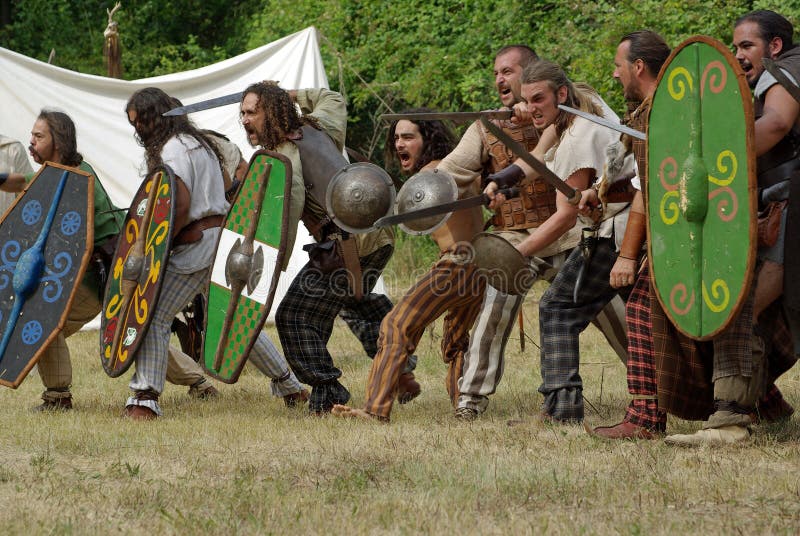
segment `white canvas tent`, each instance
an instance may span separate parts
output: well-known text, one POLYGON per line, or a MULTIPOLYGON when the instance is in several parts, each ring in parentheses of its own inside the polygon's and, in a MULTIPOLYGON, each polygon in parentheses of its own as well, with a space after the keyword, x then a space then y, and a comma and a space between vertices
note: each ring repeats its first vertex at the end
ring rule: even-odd
MULTIPOLYGON (((132 81, 126 81, 79 73, 61 68, 0 48, 0 132, 21 141, 27 146, 31 127, 40 110, 46 107, 60 109, 71 116, 76 125, 79 150, 93 166, 116 205, 126 208, 142 179, 143 149, 135 142, 133 128, 128 122, 123 108, 133 92, 143 87, 157 86, 186 104, 241 91, 250 83, 261 80, 277 80, 283 88, 328 87, 315 29, 310 27, 301 31, 243 54, 215 64, 194 70, 132 81)), ((192 114, 192 118, 199 127, 216 130, 226 135, 238 145, 247 160, 253 152, 238 121, 238 107, 231 105, 192 114)), ((275 303, 277 304, 294 276, 308 258, 301 248, 308 240, 306 231, 300 228, 288 271, 282 276, 275 303)))

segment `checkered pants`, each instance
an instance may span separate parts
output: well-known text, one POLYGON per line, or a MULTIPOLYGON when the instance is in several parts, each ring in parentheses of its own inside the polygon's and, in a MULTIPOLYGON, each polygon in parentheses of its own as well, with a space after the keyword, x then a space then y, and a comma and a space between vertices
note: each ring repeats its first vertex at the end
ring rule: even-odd
POLYGON ((271 386, 271 391, 274 396, 281 397, 301 391, 302 387, 294 374, 290 369, 286 360, 265 332, 261 332, 258 337, 247 359, 266 376, 272 379, 271 386))
MULTIPOLYGON (((135 372, 129 384, 131 390, 136 391, 151 390, 158 394, 163 392, 167 368, 168 352, 172 321, 177 314, 196 294, 204 289, 208 275, 208 268, 189 274, 181 274, 171 271, 168 267, 164 274, 161 291, 157 303, 151 305, 153 316, 146 335, 135 355, 135 372)), ((140 405, 148 407, 159 415, 163 414, 156 400, 140 400, 130 396, 126 405, 140 405)))
MULTIPOLYGON (((380 323, 392 306, 388 298, 357 301, 349 288, 346 273, 342 270, 329 274, 323 274, 307 263, 295 277, 276 311, 276 325, 286 358, 298 379, 312 387, 309 405, 310 412, 329 411, 334 404, 344 404, 351 398, 348 391, 338 380, 342 372, 335 366, 326 346, 332 332, 334 319, 345 306, 366 321, 380 323)), ((393 245, 386 245, 360 260, 365 291, 372 289, 393 252, 393 245)))
POLYGON ((403 371, 408 358, 414 351, 427 326, 447 312, 444 322, 444 334, 442 342, 442 357, 448 368, 446 388, 454 405, 458 397, 457 383, 462 370, 463 356, 468 347, 469 331, 479 311, 479 305, 484 293, 485 279, 474 277, 476 270, 474 265, 445 258, 440 260, 411 287, 384 319, 380 328, 379 349, 370 371, 366 391, 365 409, 368 413, 389 419, 399 377, 403 371))
POLYGON ((626 315, 629 341, 628 350, 627 377, 628 389, 633 398, 628 406, 624 420, 650 430, 665 431, 667 417, 665 411, 659 410, 657 391, 656 368, 650 315, 651 305, 649 265, 645 264, 638 277, 627 303, 626 315))
POLYGON ((618 256, 612 238, 599 238, 591 262, 585 271, 577 302, 572 299, 579 272, 584 263, 581 248, 574 249, 540 300, 539 308, 541 363, 542 383, 538 390, 544 395, 543 412, 557 420, 568 421, 581 421, 584 416, 584 406, 582 392, 582 381, 579 371, 580 351, 579 336, 592 320, 618 293, 609 283, 609 274, 618 256))

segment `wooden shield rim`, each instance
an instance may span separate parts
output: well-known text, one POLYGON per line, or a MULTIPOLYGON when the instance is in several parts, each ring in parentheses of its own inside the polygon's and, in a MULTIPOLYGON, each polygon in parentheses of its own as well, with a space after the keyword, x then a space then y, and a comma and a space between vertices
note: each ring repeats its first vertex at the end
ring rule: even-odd
POLYGON ((646 157, 648 164, 647 193, 648 215, 646 219, 648 264, 651 275, 651 285, 662 309, 672 325, 683 335, 696 341, 709 341, 726 329, 740 312, 748 298, 753 281, 756 258, 757 221, 756 214, 757 199, 755 194, 757 187, 754 124, 754 112, 752 100, 745 97, 752 94, 744 73, 739 64, 728 48, 718 41, 708 36, 698 35, 689 38, 674 48, 660 70, 657 80, 657 91, 666 72, 673 60, 684 48, 696 43, 709 45, 721 53, 734 73, 742 99, 745 121, 745 141, 747 148, 748 206, 751 215, 748 236, 750 243, 745 268, 746 272, 745 279, 727 320, 719 327, 710 333, 700 336, 687 332, 673 319, 669 306, 664 301, 659 290, 653 268, 652 235, 649 213, 650 195, 650 170, 649 161, 650 117, 653 107, 648 111, 646 157))
MULTIPOLYGON (((163 278, 166 271, 172 244, 172 236, 174 217, 175 191, 175 176, 173 171, 167 164, 163 164, 146 176, 137 189, 122 225, 123 230, 129 220, 131 213, 134 209, 133 202, 137 195, 144 187, 147 182, 154 175, 163 171, 169 180, 171 201, 168 213, 169 226, 167 233, 167 244, 162 262, 161 272, 155 288, 153 302, 157 306, 162 288, 163 278)), ((109 288, 113 279, 109 278, 106 285, 106 290, 101 312, 101 324, 99 336, 100 340, 100 357, 103 368, 109 377, 116 378, 127 372, 135 360, 133 357, 141 342, 148 332, 154 311, 152 309, 145 325, 130 351, 131 358, 121 367, 109 368, 108 361, 104 356, 104 349, 103 336, 107 322, 104 314, 109 296, 109 288)), ((116 262, 122 242, 118 239, 112 262, 116 262)))
POLYGON ((44 171, 49 167, 62 169, 88 178, 86 223, 87 227, 87 246, 76 274, 76 279, 59 321, 51 333, 20 372, 14 381, 10 382, 6 380, 0 379, 0 385, 15 389, 19 387, 44 353, 62 330, 65 325, 79 286, 81 284, 90 260, 93 247, 87 247, 93 244, 94 240, 94 182, 92 174, 78 168, 47 161, 42 166, 5 213, 0 221, 0 225, 22 199, 29 189, 44 171))
MULTIPOLYGON (((233 384, 237 382, 253 348, 271 310, 286 254, 286 243, 290 223, 289 218, 290 214, 292 177, 293 171, 291 161, 284 155, 264 148, 253 153, 249 162, 248 169, 252 166, 257 156, 261 155, 270 157, 280 161, 285 166, 284 191, 284 207, 281 224, 281 237, 276 262, 276 269, 273 273, 267 297, 263 306, 264 314, 257 322, 254 336, 245 348, 243 357, 230 377, 221 376, 218 372, 206 366, 205 355, 206 334, 208 330, 208 316, 209 300, 206 298, 206 312, 204 316, 203 337, 203 348, 201 356, 202 367, 207 374, 218 381, 229 384, 233 384)), ((209 271, 206 287, 206 296, 208 296, 212 283, 211 278, 211 271, 209 271)), ((229 211, 225 218, 221 228, 225 229, 231 215, 229 211)), ((216 245, 218 250, 222 234, 221 232, 216 245)))

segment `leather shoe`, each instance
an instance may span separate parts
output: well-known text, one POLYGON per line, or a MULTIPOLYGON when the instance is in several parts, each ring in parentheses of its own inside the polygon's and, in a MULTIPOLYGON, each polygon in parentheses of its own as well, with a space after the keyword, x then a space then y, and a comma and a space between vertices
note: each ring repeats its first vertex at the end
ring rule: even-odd
POLYGON ((458 420, 465 422, 471 422, 476 420, 480 416, 477 410, 472 408, 466 407, 460 407, 455 410, 454 417, 458 420))
POLYGON ((36 412, 43 412, 66 411, 73 409, 71 396, 64 398, 60 398, 52 400, 50 399, 43 399, 43 403, 32 408, 31 411, 36 412))
POLYGON ((613 426, 595 427, 590 433, 601 438, 619 440, 617 439, 638 439, 653 440, 662 434, 650 430, 644 427, 632 423, 628 421, 623 421, 613 426))
POLYGON ((287 408, 291 408, 295 407, 299 404, 303 404, 307 402, 309 398, 309 391, 303 388, 301 391, 289 394, 284 396, 283 399, 284 403, 287 408))
POLYGON ((151 409, 145 406, 135 405, 127 405, 123 413, 123 416, 136 421, 145 421, 157 419, 158 415, 151 409))
POLYGON ((421 394, 421 386, 415 379, 414 373, 409 372, 405 372, 400 375, 398 382, 397 399, 400 404, 406 404, 421 394))

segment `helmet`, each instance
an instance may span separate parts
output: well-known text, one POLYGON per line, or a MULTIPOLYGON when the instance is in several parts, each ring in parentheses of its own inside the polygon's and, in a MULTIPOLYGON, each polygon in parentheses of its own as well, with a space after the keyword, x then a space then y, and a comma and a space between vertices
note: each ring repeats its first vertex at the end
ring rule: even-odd
POLYGON ((376 220, 391 213, 395 198, 395 189, 390 176, 382 168, 370 163, 359 162, 347 165, 335 174, 328 184, 325 198, 328 215, 341 229, 353 233, 365 233, 371 231, 376 220))
POLYGON ((483 232, 476 235, 472 242, 474 249, 474 263, 485 275, 489 284, 503 293, 523 296, 536 280, 536 274, 525 257, 508 241, 497 234, 483 232))
MULTIPOLYGON (((441 170, 435 169, 420 171, 408 179, 403 185, 397 195, 396 213, 401 214, 447 203, 457 200, 458 190, 455 182, 449 174, 441 170)), ((451 213, 447 213, 438 215, 408 221, 399 225, 402 230, 413 235, 422 235, 432 233, 447 221, 451 213)))

